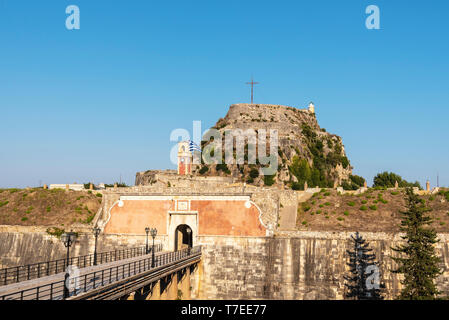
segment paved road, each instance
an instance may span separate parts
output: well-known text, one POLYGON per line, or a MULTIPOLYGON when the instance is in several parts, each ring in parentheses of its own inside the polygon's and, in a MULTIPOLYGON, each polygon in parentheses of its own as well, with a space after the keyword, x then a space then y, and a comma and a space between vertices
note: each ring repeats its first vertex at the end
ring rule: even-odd
MULTIPOLYGON (((125 278, 133 275, 139 273, 139 263, 129 265, 130 263, 140 261, 140 267, 143 268, 145 259, 149 259, 146 264, 151 263, 151 254, 139 256, 133 258, 125 259, 90 267, 79 269, 78 286, 77 293, 89 290, 99 286, 100 284, 105 285, 117 281, 117 277, 121 278, 125 278), (120 268, 111 270, 111 267, 117 267, 126 265, 125 269, 120 268), (102 280, 102 270, 108 270, 103 272, 103 283, 102 280), (92 273, 86 277, 82 276, 92 273), (94 278, 93 272, 96 273, 94 278)), ((65 272, 8 285, 0 287, 0 297, 9 294, 14 294, 4 299, 21 299, 20 291, 31 289, 23 294, 23 300, 32 300, 37 298, 37 291, 36 287, 41 286, 39 290, 39 299, 46 300, 50 299, 50 283, 59 282, 53 286, 54 293, 52 299, 57 300, 62 299, 65 272)), ((162 255, 167 252, 156 252, 155 257, 162 255)), ((76 280, 73 280, 74 288, 76 280)), ((71 291, 71 296, 75 293, 71 291)))

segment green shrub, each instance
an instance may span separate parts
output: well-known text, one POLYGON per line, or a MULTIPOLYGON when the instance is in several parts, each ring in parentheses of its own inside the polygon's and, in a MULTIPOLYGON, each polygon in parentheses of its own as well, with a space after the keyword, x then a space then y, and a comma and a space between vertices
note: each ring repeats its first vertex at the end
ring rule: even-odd
POLYGON ((367 206, 363 205, 360 207, 361 212, 362 211, 366 211, 368 209, 367 206))
POLYGON ((317 209, 316 214, 321 214, 322 212, 322 210, 318 210, 317 209))
POLYGON ((96 214, 92 214, 88 216, 85 222, 87 225, 89 223, 94 219, 95 215, 96 214))
POLYGON ((55 227, 50 227, 52 228, 47 228, 46 233, 47 231, 47 234, 58 237, 59 238, 65 231, 66 230, 55 227))
POLYGON ((434 201, 435 199, 435 197, 434 196, 430 196, 429 199, 429 201, 434 201))
POLYGON ((92 194, 92 191, 90 190, 89 189, 88 194, 92 194))
POLYGON ((216 166, 216 170, 218 171, 222 171, 226 174, 230 174, 231 173, 226 163, 221 163, 223 164, 217 164, 216 166))
POLYGON ((346 220, 342 217, 338 217, 337 220, 339 221, 343 221, 346 220))
POLYGON ((332 204, 329 202, 324 203, 325 206, 330 206, 332 204))
POLYGON ((306 204, 303 208, 305 212, 309 211, 311 208, 311 206, 307 205, 306 204))
POLYGON ((352 207, 355 206, 355 203, 353 201, 346 203, 349 204, 347 205, 352 207))
POLYGON ((350 215, 349 214, 349 212, 348 211, 344 211, 344 213, 342 213, 346 216, 350 215))
POLYGON ((303 186, 304 185, 302 185, 298 182, 293 182, 291 188, 292 186, 292 190, 302 190, 303 186))
POLYGON ((51 208, 49 205, 46 209, 47 212, 51 212, 51 208))
POLYGON ((209 169, 209 167, 207 166, 202 166, 200 170, 199 171, 200 174, 202 175, 206 173, 209 169))
POLYGON ((0 202, 0 208, 7 205, 9 202, 10 201, 3 201, 5 202, 0 202))
POLYGON ((368 202, 366 200, 362 200, 361 202, 362 204, 366 204, 368 202))
POLYGON ((259 175, 259 170, 256 168, 252 168, 249 173, 249 176, 254 179, 256 179, 259 175))
POLYGON ((22 216, 21 221, 26 221, 29 219, 27 217, 23 217, 22 216))
POLYGON ((325 218, 328 219, 331 217, 327 215, 326 214, 325 218))
POLYGON ((395 191, 391 192, 391 195, 397 195, 400 193, 398 191, 395 191))
POLYGON ((324 207, 324 204, 320 204, 319 207, 322 208, 324 207))
POLYGON ((274 179, 275 175, 264 175, 264 184, 267 186, 271 186, 273 185, 275 181, 274 179))
POLYGON ((97 197, 102 197, 102 194, 101 193, 97 193, 96 196, 97 197))
POLYGON ((445 225, 445 222, 440 222, 441 227, 442 226, 445 225))
POLYGON ((325 191, 324 196, 330 196, 330 192, 326 192, 325 191))
POLYGON ((377 210, 377 206, 376 205, 372 205, 368 207, 370 208, 370 209, 374 211, 377 210))
POLYGON ((303 220, 305 221, 302 221, 302 225, 307 225, 307 221, 303 220))

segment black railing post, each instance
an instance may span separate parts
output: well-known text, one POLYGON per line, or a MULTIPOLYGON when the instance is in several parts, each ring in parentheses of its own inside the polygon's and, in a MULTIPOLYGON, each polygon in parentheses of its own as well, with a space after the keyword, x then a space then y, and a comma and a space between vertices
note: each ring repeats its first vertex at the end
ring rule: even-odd
POLYGON ((17 267, 16 272, 16 282, 19 282, 19 267, 17 267))

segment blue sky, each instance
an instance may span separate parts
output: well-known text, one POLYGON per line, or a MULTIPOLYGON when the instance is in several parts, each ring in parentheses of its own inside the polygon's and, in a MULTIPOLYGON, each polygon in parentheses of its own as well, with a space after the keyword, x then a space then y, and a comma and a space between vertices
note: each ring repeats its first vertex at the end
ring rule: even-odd
POLYGON ((144 170, 174 168, 169 159, 171 130, 178 128, 192 129, 192 120, 202 120, 204 130, 225 115, 230 104, 249 101, 249 88, 245 84, 252 76, 261 83, 255 89, 255 102, 305 107, 309 101, 314 101, 319 124, 330 132, 341 135, 355 173, 364 176, 371 185, 374 174, 386 170, 396 172, 408 180, 424 182, 428 177, 435 186, 438 171, 441 185, 449 185, 449 156, 447 123, 449 118, 449 1, 361 0, 331 1, 136 1, 40 1, 0 0, 0 107, 1 112, 0 187, 26 187, 46 183, 99 182, 112 183, 120 178, 129 184, 134 184, 135 172, 144 170), (371 3, 380 7, 381 30, 367 30, 365 8, 371 3), (72 3, 80 8, 81 30, 67 30, 65 8, 72 3))

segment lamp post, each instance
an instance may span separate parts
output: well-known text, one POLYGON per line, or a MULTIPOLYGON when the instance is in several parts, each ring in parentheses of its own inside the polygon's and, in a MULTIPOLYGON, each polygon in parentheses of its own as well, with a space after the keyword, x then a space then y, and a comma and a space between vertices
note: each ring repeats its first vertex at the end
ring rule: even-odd
POLYGON ((93 227, 93 232, 95 237, 95 241, 94 254, 94 265, 97 265, 97 239, 101 231, 101 229, 97 227, 95 227, 94 229, 93 227))
POLYGON ((154 245, 154 241, 157 234, 157 229, 155 228, 151 228, 151 235, 153 240, 152 251, 152 263, 151 267, 154 268, 155 264, 154 262, 155 258, 154 245))
POLYGON ((188 227, 186 231, 188 235, 188 255, 190 255, 191 245, 192 245, 191 241, 191 238, 192 230, 189 228, 188 227))
POLYGON ((146 249, 145 253, 147 254, 149 253, 148 246, 148 237, 150 230, 150 228, 148 227, 145 228, 146 236, 146 249))
POLYGON ((76 239, 76 233, 72 232, 68 232, 61 235, 61 239, 64 245, 67 249, 66 267, 65 280, 64 286, 63 297, 64 299, 68 297, 69 297, 68 282, 69 274, 67 270, 68 269, 69 261, 69 252, 70 248, 76 239))

